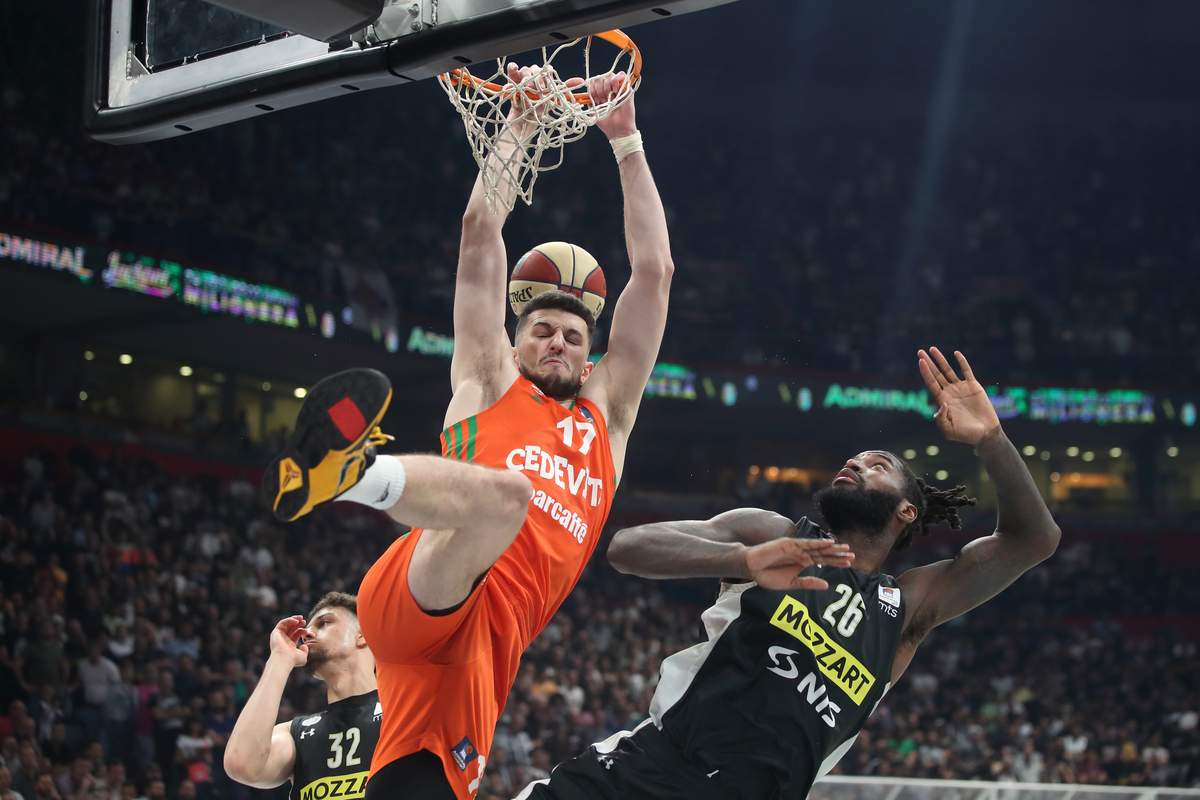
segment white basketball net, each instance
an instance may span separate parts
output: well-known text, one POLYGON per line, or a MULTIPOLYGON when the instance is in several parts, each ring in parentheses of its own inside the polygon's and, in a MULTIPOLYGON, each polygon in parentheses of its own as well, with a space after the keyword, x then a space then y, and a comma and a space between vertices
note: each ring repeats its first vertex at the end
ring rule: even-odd
POLYGON ((485 80, 473 76, 464 68, 439 75, 439 82, 463 118, 472 153, 481 171, 489 212, 496 214, 500 203, 510 212, 519 196, 528 206, 532 201, 533 187, 539 173, 556 168, 562 164, 562 146, 584 136, 588 128, 606 117, 630 98, 640 82, 640 55, 630 39, 619 31, 611 31, 542 49, 541 71, 515 84, 509 81, 505 58, 496 59, 496 71, 485 80), (561 52, 584 41, 584 85, 569 88, 552 63, 561 52), (588 81, 594 77, 623 71, 629 76, 612 97, 594 105, 586 95, 588 81), (606 72, 592 73, 590 59, 593 40, 603 38, 621 48, 606 72), (514 97, 527 106, 526 112, 512 122, 508 117, 514 97), (513 122, 526 126, 525 141, 519 141, 513 122), (554 151, 547 163, 542 162, 548 151, 554 151))

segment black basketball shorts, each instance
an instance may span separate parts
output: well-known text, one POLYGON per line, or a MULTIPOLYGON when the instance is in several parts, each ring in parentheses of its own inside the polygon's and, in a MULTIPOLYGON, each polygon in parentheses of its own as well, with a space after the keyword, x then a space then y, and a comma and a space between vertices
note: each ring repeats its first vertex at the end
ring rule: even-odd
POLYGON ((730 795, 707 777, 700 767, 685 759, 679 751, 665 739, 652 722, 647 722, 631 733, 623 732, 590 747, 579 756, 555 767, 549 779, 531 784, 518 796, 517 800, 733 800, 730 795))

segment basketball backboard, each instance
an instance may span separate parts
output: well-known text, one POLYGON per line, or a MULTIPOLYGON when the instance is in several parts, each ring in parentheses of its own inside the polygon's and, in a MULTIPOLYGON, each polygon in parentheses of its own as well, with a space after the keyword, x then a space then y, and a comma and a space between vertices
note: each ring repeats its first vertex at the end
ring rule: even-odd
POLYGON ((426 79, 467 64, 525 52, 614 28, 624 28, 725 4, 734 0, 391 0, 375 23, 333 44, 313 40, 200 0, 91 0, 88 79, 85 97, 85 128, 93 138, 112 143, 132 143, 159 140, 349 93, 426 79))

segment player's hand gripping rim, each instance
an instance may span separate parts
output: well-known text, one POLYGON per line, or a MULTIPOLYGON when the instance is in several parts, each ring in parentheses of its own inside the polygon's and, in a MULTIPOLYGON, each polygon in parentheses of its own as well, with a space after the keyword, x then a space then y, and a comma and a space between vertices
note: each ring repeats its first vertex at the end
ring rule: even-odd
POLYGON ((846 568, 851 566, 855 557, 849 550, 849 545, 826 539, 805 539, 783 538, 748 547, 743 553, 745 568, 744 573, 763 588, 782 591, 804 589, 822 590, 828 588, 828 582, 818 577, 800 576, 801 571, 814 565, 838 568, 846 568))
MULTIPOLYGON (((509 83, 505 88, 503 96, 510 104, 507 120, 513 135, 519 144, 524 145, 535 133, 547 111, 547 99, 553 101, 552 82, 559 80, 553 67, 534 65, 520 68, 514 61, 505 65, 509 83)), ((573 77, 563 82, 568 92, 584 83, 583 78, 573 77)))
POLYGON ((631 93, 624 103, 616 108, 607 107, 624 88, 628 75, 623 71, 594 76, 588 86, 588 92, 593 110, 598 116, 597 125, 609 140, 631 135, 638 132, 634 106, 634 99, 631 93))

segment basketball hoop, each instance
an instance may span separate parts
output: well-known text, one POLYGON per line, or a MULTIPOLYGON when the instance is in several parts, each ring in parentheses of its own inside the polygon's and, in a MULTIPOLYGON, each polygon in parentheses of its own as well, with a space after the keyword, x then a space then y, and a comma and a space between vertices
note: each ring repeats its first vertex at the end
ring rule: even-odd
POLYGON ((541 71, 515 84, 509 81, 504 57, 496 60, 497 70, 487 80, 472 76, 465 67, 439 75, 439 82, 463 118, 472 153, 481 170, 489 212, 498 213, 497 201, 511 211, 518 196, 527 204, 531 204, 533 187, 539 173, 561 166, 563 145, 581 138, 589 128, 628 100, 641 82, 641 55, 633 41, 620 30, 612 30, 543 49, 541 71), (553 62, 564 51, 584 41, 582 85, 570 86, 559 76, 553 62), (592 77, 614 74, 623 70, 627 76, 614 96, 596 104, 585 91, 592 77), (591 73, 591 52, 594 39, 602 39, 620 48, 610 68, 604 73, 591 73), (510 104, 517 98, 529 107, 519 119, 534 127, 520 143, 507 116, 510 104), (554 163, 542 164, 546 151, 558 151, 554 163), (507 144, 508 155, 501 151, 501 144, 507 144))

